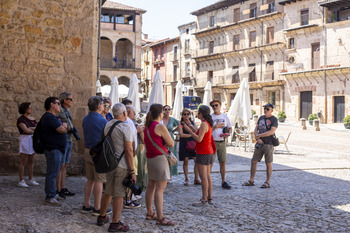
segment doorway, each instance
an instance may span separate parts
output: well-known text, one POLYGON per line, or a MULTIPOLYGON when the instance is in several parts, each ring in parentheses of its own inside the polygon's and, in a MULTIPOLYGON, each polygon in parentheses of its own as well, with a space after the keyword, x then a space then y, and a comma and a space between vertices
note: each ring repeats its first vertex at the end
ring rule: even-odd
POLYGON ((334 122, 337 123, 342 123, 345 116, 345 100, 344 96, 335 96, 334 99, 334 122))
POLYGON ((305 118, 307 120, 309 115, 312 113, 312 91, 307 91, 303 92, 300 92, 300 118, 305 118))

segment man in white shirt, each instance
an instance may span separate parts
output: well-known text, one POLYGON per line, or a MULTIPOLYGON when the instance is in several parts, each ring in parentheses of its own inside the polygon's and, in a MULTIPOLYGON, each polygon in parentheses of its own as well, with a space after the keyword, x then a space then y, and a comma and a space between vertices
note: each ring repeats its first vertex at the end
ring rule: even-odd
POLYGON ((230 189, 232 187, 226 182, 225 178, 226 168, 226 162, 227 158, 226 153, 226 144, 225 140, 232 132, 232 126, 230 121, 226 114, 221 113, 221 102, 218 100, 214 100, 210 102, 210 105, 213 109, 214 113, 212 114, 211 115, 213 120, 213 124, 212 133, 215 143, 217 150, 215 155, 214 156, 214 160, 215 162, 215 157, 217 154, 220 167, 220 172, 222 180, 222 188, 226 189, 230 189))

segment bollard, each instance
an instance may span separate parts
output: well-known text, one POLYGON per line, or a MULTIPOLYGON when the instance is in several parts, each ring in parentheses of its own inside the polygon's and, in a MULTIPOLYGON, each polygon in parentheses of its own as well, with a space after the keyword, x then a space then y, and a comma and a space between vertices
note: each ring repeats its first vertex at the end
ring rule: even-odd
POLYGON ((314 126, 316 131, 320 131, 319 123, 319 119, 314 119, 313 122, 314 126))
POLYGON ((299 119, 301 120, 301 125, 303 130, 304 130, 308 129, 306 127, 306 119, 304 118, 299 119))

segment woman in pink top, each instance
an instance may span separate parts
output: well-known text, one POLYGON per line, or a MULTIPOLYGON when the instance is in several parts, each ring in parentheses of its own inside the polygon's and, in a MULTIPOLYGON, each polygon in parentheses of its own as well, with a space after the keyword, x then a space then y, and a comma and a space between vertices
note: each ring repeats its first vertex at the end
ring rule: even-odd
POLYGON ((146 123, 144 133, 144 138, 146 149, 147 164, 148 172, 148 184, 145 196, 147 212, 146 220, 157 220, 156 224, 159 225, 172 226, 176 223, 166 219, 163 214, 163 194, 167 185, 167 181, 170 177, 169 165, 166 157, 162 152, 168 153, 167 147, 174 147, 174 143, 167 129, 163 124, 159 124, 163 117, 163 106, 160 104, 152 104, 146 118, 146 123), (155 214, 152 207, 153 199, 156 207, 156 212, 155 214), (160 150, 156 146, 152 145, 156 143, 160 150))

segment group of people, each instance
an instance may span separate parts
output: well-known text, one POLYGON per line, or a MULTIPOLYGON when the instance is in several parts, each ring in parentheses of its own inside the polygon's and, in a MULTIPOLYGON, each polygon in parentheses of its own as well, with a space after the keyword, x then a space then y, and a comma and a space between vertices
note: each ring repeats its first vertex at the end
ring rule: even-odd
MULTIPOLYGON (((201 105, 198 109, 198 118, 201 122, 198 128, 189 109, 182 110, 180 121, 170 116, 171 109, 169 105, 152 104, 146 118, 145 125, 137 125, 136 120, 136 111, 131 101, 126 99, 122 103, 112 104, 110 99, 97 96, 91 96, 88 101, 89 113, 84 117, 83 122, 85 168, 87 180, 84 190, 84 203, 81 213, 91 213, 97 216, 97 225, 101 226, 109 222, 109 214, 113 213, 112 221, 109 226, 109 231, 126 231, 130 228, 119 220, 123 208, 137 208, 141 206, 134 199, 131 190, 122 184, 124 180, 128 179, 146 189, 145 198, 147 211, 145 220, 155 220, 157 225, 174 226, 176 223, 163 216, 163 194, 167 185, 172 182, 172 176, 177 175, 177 164, 169 166, 167 154, 171 152, 179 155, 179 160, 183 162, 183 167, 185 178, 184 186, 189 186, 188 163, 191 158, 195 162, 194 171, 194 184, 201 185, 202 193, 200 200, 192 205, 198 207, 213 204, 211 171, 216 155, 219 162, 222 188, 227 189, 231 188, 225 178, 227 157, 225 140, 232 132, 232 126, 227 116, 220 112, 221 104, 220 100, 213 100, 209 106, 201 105), (105 174, 97 173, 89 151, 113 127, 111 136, 116 150, 115 154, 120 160, 117 167, 112 171, 105 174), (174 132, 178 130, 179 140, 179 152, 176 151, 174 132), (92 194, 93 194, 93 207, 90 202, 92 194), (112 201, 112 210, 108 208, 112 201), (211 114, 210 106, 214 113, 211 114)), ((40 120, 47 164, 45 187, 46 197, 43 204, 60 206, 64 197, 75 195, 65 187, 66 171, 72 148, 72 133, 74 128, 70 111, 73 103, 73 94, 64 91, 59 98, 50 97, 45 100, 45 113, 40 120)), ((267 179, 261 188, 269 188, 272 169, 273 146, 270 139, 277 127, 277 120, 272 114, 273 106, 269 104, 263 107, 265 115, 259 118, 255 131, 257 145, 251 162, 251 177, 243 186, 253 186, 257 163, 264 155, 267 168, 267 179)), ((19 168, 19 187, 28 187, 23 178, 23 167, 28 158, 29 184, 34 185, 40 185, 33 179, 33 159, 34 153, 31 139, 37 123, 31 115, 32 111, 30 103, 22 103, 19 107, 19 111, 22 115, 18 120, 17 125, 20 132, 20 144, 21 162, 19 168)))

